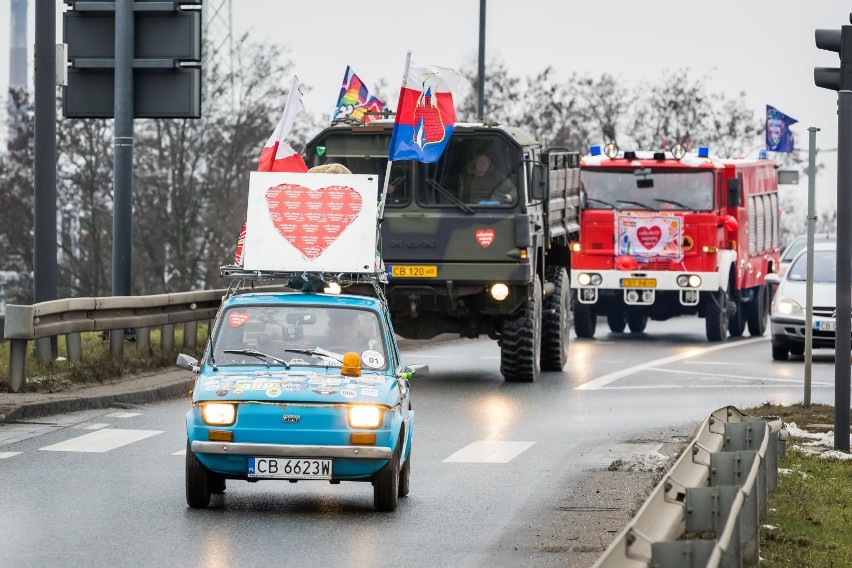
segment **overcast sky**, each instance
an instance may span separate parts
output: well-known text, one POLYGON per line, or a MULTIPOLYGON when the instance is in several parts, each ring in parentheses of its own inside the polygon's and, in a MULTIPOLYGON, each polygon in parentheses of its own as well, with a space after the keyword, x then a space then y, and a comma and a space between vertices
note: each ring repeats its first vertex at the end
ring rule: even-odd
MULTIPOLYGON (((661 1, 638 3, 626 0, 579 2, 559 0, 488 0, 486 14, 486 56, 501 58, 514 75, 534 74, 550 64, 563 79, 575 71, 597 75, 605 71, 630 82, 661 77, 662 71, 689 68, 695 78, 712 72, 714 88, 732 97, 744 90, 750 107, 761 117, 768 103, 800 121, 794 128, 799 148, 807 149, 807 127, 819 126, 818 148, 837 148, 836 93, 813 86, 813 66, 838 66, 837 54, 815 49, 814 28, 835 28, 848 23, 852 4, 838 0, 716 0, 710 3, 661 1)), ((308 111, 326 118, 333 109, 346 65, 350 65, 369 87, 384 78, 394 92, 401 81, 406 50, 411 50, 414 61, 457 68, 475 63, 478 52, 479 0, 372 0, 368 2, 253 0, 233 0, 233 23, 235 36, 248 31, 253 39, 290 47, 283 56, 295 61, 295 71, 310 90, 303 98, 308 111)), ((829 168, 818 180, 818 208, 834 208, 836 186, 836 154, 828 152, 821 159, 829 168)), ((0 88, 4 93, 8 82, 9 0, 0 0, 0 88)), ((34 0, 30 1, 29 16, 31 22, 29 44, 33 44, 34 0)), ((396 107, 395 93, 381 92, 382 98, 393 98, 389 106, 396 107)), ((797 189, 804 197, 808 185, 804 183, 797 189)), ((281 84, 289 85, 291 77, 280 77, 281 84)))

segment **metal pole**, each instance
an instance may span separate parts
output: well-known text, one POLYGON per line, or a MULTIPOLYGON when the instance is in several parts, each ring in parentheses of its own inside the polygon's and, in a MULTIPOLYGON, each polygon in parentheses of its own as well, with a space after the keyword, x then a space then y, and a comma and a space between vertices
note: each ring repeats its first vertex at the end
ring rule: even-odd
POLYGON ((133 134, 133 77, 134 35, 133 0, 115 0, 115 31, 114 136, 113 257, 112 292, 114 296, 131 296, 131 244, 132 198, 133 134))
MULTIPOLYGON (((848 452, 850 447, 850 355, 852 355, 852 307, 850 303, 852 292, 852 224, 841 222, 838 226, 837 245, 837 271, 836 294, 837 304, 835 351, 835 449, 848 452)), ((852 208, 852 91, 840 90, 838 94, 838 166, 837 203, 838 219, 848 219, 852 208)))
POLYGON ((484 122, 484 94, 485 72, 485 26, 486 0, 480 0, 480 14, 479 37, 478 83, 477 84, 477 117, 480 122, 484 122))
POLYGON ((34 187, 34 303, 57 299, 57 238, 56 189, 56 86, 55 78, 56 10, 55 0, 44 0, 36 3, 35 82, 34 187))
POLYGON ((814 233, 816 217, 815 212, 815 179, 816 132, 821 129, 814 127, 809 127, 809 156, 807 222, 807 265, 806 298, 805 354, 804 381, 804 398, 803 405, 807 407, 811 406, 812 350, 813 322, 813 287, 814 233))

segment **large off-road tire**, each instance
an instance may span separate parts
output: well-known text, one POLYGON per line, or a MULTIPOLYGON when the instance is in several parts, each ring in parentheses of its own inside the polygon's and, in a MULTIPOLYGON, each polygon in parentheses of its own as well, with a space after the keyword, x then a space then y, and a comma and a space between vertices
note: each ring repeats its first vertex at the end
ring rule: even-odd
POLYGON ((570 333, 570 280, 564 267, 558 266, 552 266, 547 269, 547 279, 554 284, 554 292, 543 299, 542 306, 542 324, 541 369, 547 371, 561 371, 567 363, 570 333))
POLYGON ((191 450, 189 442, 187 440, 185 479, 186 500, 189 507, 194 508, 206 508, 209 506, 212 490, 212 476, 209 470, 199 461, 191 450))
POLYGON ((623 333, 626 327, 627 322, 625 312, 617 308, 607 314, 607 321, 610 331, 614 333, 623 333))
POLYGON ((772 347, 772 359, 778 361, 784 361, 788 360, 789 355, 789 351, 787 347, 773 344, 772 347))
POLYGON ((580 338, 594 338, 597 320, 593 305, 580 303, 578 299, 575 304, 574 309, 574 328, 576 335, 580 338))
POLYGON ((536 276, 526 303, 517 315, 504 319, 502 327, 501 340, 501 372, 506 382, 534 382, 540 374, 541 348, 542 306, 542 288, 540 279, 536 276))
POLYGON ((728 330, 728 324, 727 303, 728 297, 725 291, 720 290, 713 293, 706 311, 705 323, 707 340, 712 342, 723 341, 727 338, 728 330))
POLYGON ((749 304, 745 314, 747 321, 750 336, 763 336, 766 330, 769 316, 769 307, 770 303, 768 286, 764 284, 759 286, 755 291, 754 298, 749 304))
POLYGON ((398 507, 400 478, 400 455, 402 447, 402 438, 400 438, 397 447, 388 463, 373 476, 374 500, 374 508, 378 511, 393 511, 398 507))
POLYGON ((648 315, 644 312, 633 309, 629 309, 626 316, 627 324, 632 334, 633 333, 641 333, 645 330, 648 320, 648 315))

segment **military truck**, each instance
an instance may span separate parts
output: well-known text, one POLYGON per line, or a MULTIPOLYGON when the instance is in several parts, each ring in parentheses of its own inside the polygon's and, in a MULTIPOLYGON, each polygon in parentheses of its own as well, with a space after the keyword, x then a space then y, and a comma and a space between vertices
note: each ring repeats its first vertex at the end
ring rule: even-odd
POLYGON ((362 125, 338 124, 325 129, 306 145, 305 155, 309 167, 334 162, 347 166, 353 173, 377 175, 382 188, 388 175, 386 204, 381 225, 381 251, 388 274, 386 293, 396 333, 408 339, 426 339, 448 332, 472 339, 484 335, 499 342, 501 353, 501 373, 508 382, 534 382, 542 371, 560 371, 567 361, 571 311, 569 283, 569 244, 578 237, 579 155, 563 149, 543 150, 540 143, 519 128, 489 124, 457 124, 439 162, 395 161, 386 166, 393 121, 381 120, 362 125), (492 168, 491 176, 499 176, 501 191, 485 195, 477 178, 477 157, 485 155, 492 168))

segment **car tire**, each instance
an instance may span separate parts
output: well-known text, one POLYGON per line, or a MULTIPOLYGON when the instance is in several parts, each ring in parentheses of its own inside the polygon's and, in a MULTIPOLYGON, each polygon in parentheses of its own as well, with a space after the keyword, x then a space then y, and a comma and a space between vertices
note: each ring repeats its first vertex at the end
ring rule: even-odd
POLYGON ((518 315, 504 319, 503 324, 500 344, 501 348, 501 372, 506 382, 534 382, 540 375, 542 314, 542 287, 537 275, 534 280, 528 300, 518 315))
POLYGON ((789 350, 784 346, 776 345, 772 345, 772 359, 778 361, 784 361, 788 360, 789 354, 789 350))
POLYGON ((398 507, 400 479, 400 455, 402 447, 402 439, 401 437, 391 458, 386 465, 375 474, 373 479, 374 499, 374 507, 377 511, 390 512, 395 510, 398 507))
POLYGON ((728 297, 725 291, 720 290, 712 293, 707 309, 705 319, 705 325, 707 340, 713 342, 723 341, 727 338, 728 328, 728 324, 727 303, 728 297))
POLYGON ((648 320, 647 314, 632 309, 627 311, 626 320, 631 333, 641 333, 645 330, 648 320))
POLYGON ((409 454, 401 469, 399 478, 398 497, 405 497, 409 494, 410 486, 410 478, 411 456, 411 449, 409 449, 409 454))
POLYGON ((187 506, 194 508, 208 508, 211 496, 211 474, 207 468, 200 462, 191 450, 189 442, 187 440, 186 457, 185 484, 187 506))
POLYGON ((593 305, 589 304, 583 304, 577 301, 574 307, 574 327, 576 335, 580 338, 593 338, 595 334, 597 320, 593 305))
POLYGON ((226 488, 226 480, 224 476, 218 475, 211 475, 211 494, 221 494, 225 492, 226 488))
POLYGON ((804 355, 805 350, 805 346, 803 345, 790 345, 789 350, 790 354, 794 356, 800 356, 804 355))
POLYGON ((614 333, 623 333, 627 324, 625 313, 621 310, 616 308, 616 311, 612 311, 607 314, 607 321, 610 331, 614 333))
POLYGON ((558 372, 562 370, 567 362, 570 336, 570 282, 565 268, 560 266, 552 266, 547 269, 548 281, 554 283, 554 292, 542 300, 541 370, 558 372))
POLYGON ((756 288, 754 299, 749 305, 746 314, 749 333, 753 337, 763 336, 766 330, 769 313, 769 291, 767 285, 762 285, 756 288))

